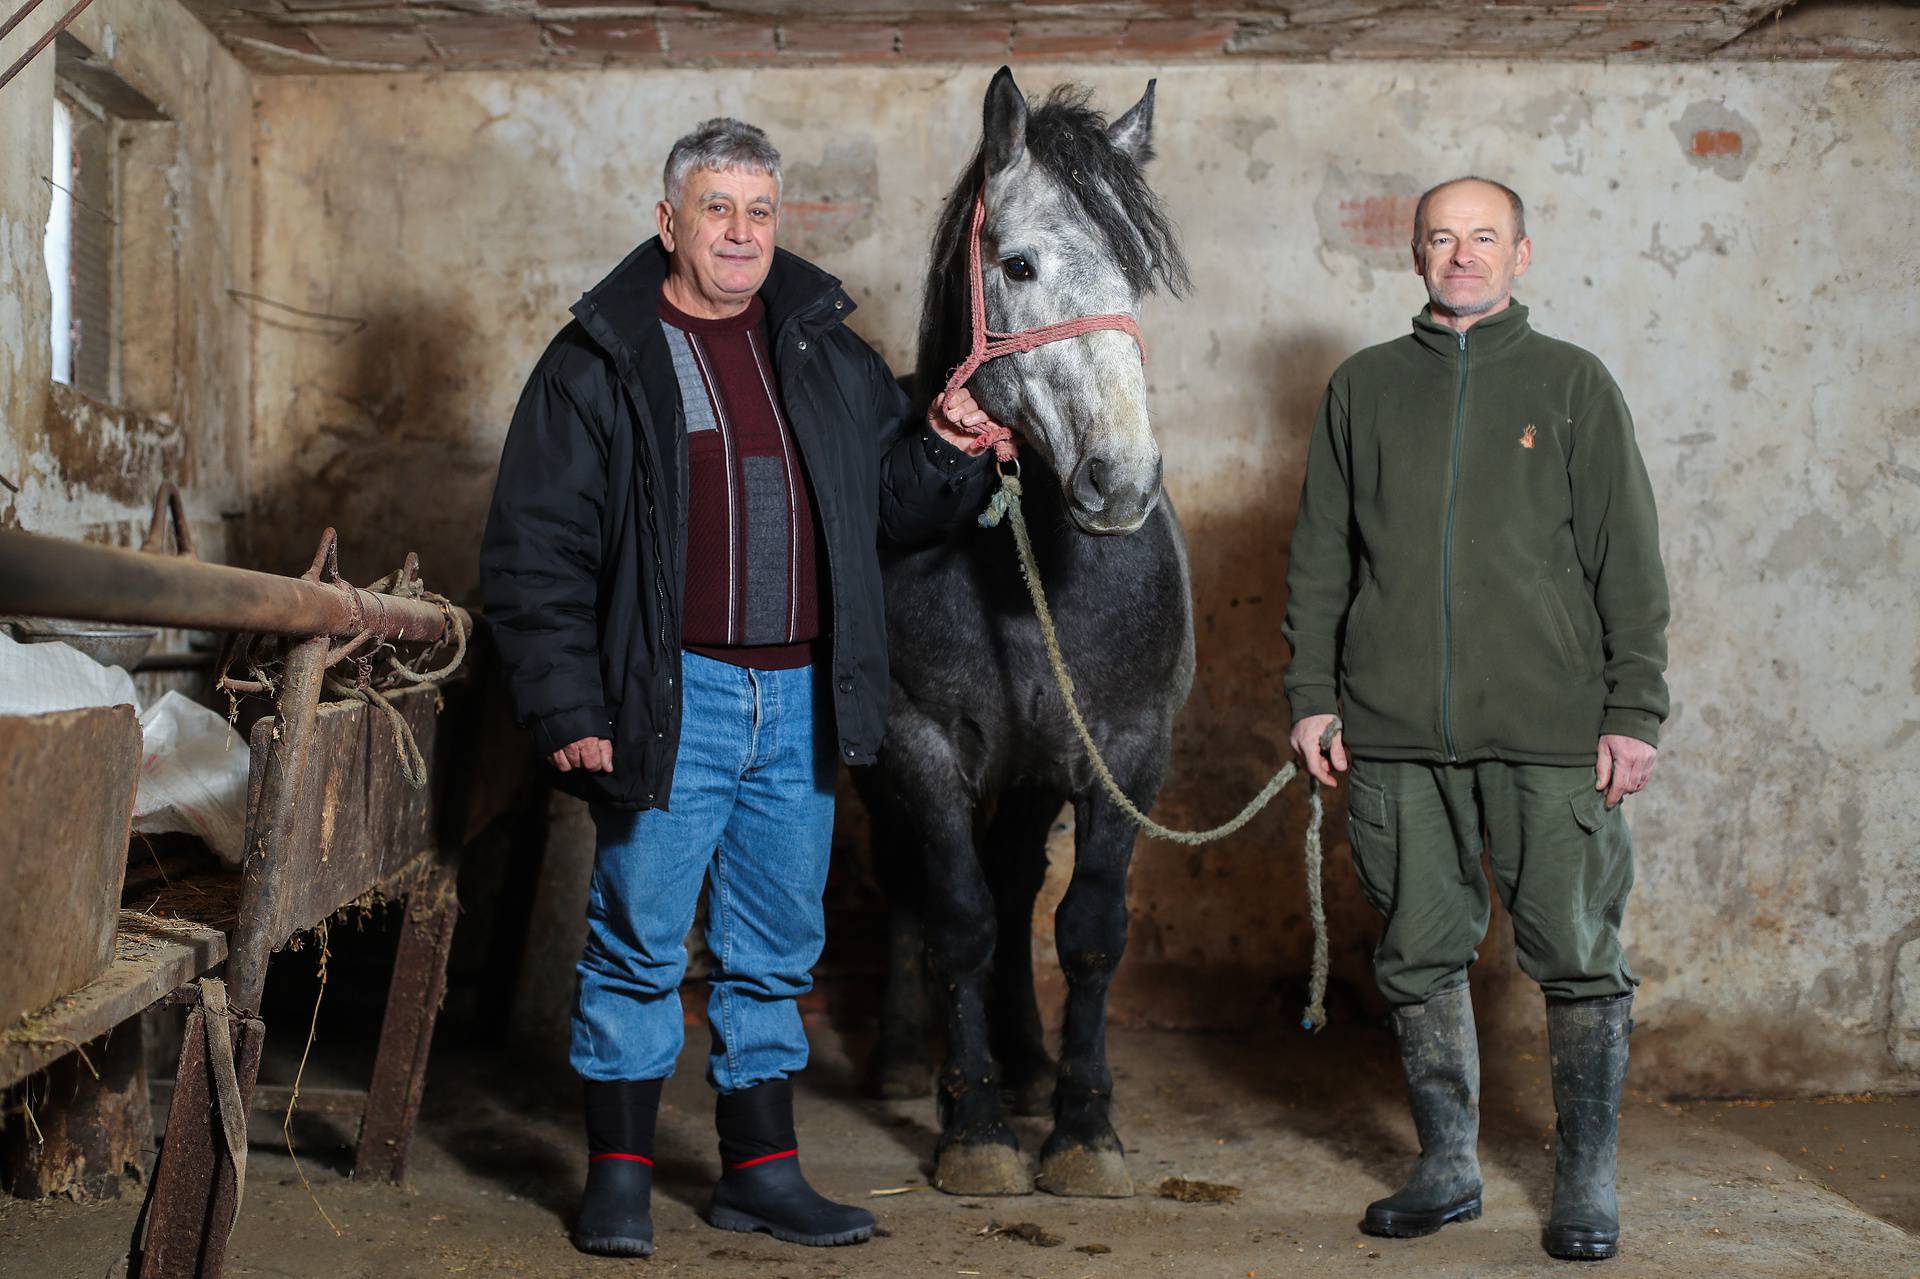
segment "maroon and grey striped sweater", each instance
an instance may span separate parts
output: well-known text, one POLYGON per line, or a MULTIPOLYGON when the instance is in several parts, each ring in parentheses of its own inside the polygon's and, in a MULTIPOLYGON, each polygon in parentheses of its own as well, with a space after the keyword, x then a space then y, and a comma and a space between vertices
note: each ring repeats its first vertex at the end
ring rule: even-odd
POLYGON ((718 660, 759 669, 787 669, 809 664, 822 630, 819 536, 812 497, 799 450, 778 399, 761 302, 757 296, 739 316, 723 320, 698 319, 681 312, 661 296, 658 309, 679 384, 688 438, 687 574, 682 634, 683 647, 718 660))

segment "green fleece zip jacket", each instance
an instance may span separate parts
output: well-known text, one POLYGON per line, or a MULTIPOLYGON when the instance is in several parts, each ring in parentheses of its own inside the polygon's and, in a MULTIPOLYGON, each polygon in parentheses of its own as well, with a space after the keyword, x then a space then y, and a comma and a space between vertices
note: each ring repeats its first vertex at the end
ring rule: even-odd
POLYGON ((1290 557, 1285 635, 1293 651, 1284 684, 1294 717, 1340 712, 1347 749, 1360 757, 1435 762, 1504 761, 1570 765, 1593 763, 1600 735, 1623 734, 1655 745, 1670 704, 1664 678, 1669 604, 1653 495, 1623 397, 1602 363, 1588 352, 1533 331, 1526 307, 1515 303, 1458 334, 1421 312, 1408 336, 1359 352, 1334 372, 1314 429, 1290 557))

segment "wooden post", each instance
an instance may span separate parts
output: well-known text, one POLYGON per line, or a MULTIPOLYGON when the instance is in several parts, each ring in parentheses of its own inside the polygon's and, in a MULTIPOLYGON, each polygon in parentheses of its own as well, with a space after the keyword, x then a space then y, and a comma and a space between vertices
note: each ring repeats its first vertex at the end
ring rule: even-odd
POLYGON ((451 871, 443 868, 410 893, 404 908, 405 918, 397 951, 355 1165, 356 1179, 380 1177, 395 1183, 403 1181, 413 1130, 420 1108, 435 1021, 445 993, 446 968, 459 906, 451 871))
POLYGON ((152 1128, 140 1020, 136 1018, 66 1055, 16 1087, 15 1098, 32 1107, 33 1123, 23 1117, 8 1128, 4 1162, 11 1175, 11 1194, 30 1199, 61 1195, 82 1199, 119 1199, 130 1175, 144 1171, 143 1151, 149 1148, 152 1128))

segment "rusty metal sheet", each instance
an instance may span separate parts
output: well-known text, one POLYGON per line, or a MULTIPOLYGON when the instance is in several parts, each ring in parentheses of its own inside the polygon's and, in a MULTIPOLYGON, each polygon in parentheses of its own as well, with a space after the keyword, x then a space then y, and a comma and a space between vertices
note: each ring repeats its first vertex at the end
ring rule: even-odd
MULTIPOLYGON (((324 703, 314 719, 314 740, 304 759, 298 801, 285 831, 249 832, 250 874, 278 877, 277 891, 264 897, 272 913, 258 924, 274 947, 360 897, 435 844, 435 785, 416 791, 403 778, 391 724, 382 711, 360 702, 324 703)), ((404 715, 431 772, 437 738, 436 695, 431 688, 398 692, 390 698, 404 715)), ((278 718, 265 718, 253 730, 254 760, 264 761, 278 718)), ((255 775, 256 798, 263 779, 255 775)))
MULTIPOLYGON (((214 1100, 215 1085, 206 1045, 205 1010, 196 1004, 189 1013, 164 1139, 149 1194, 145 1239, 135 1274, 140 1279, 220 1279, 232 1221, 237 1213, 236 1188, 214 1100)), ((255 1018, 233 1017, 234 1070, 244 1107, 251 1108, 264 1038, 264 1024, 255 1018)))
POLYGON ((140 731, 131 706, 118 706, 27 716, 0 716, 0 852, 0 1024, 10 1023, 81 987, 104 972, 114 958, 114 940, 140 756, 140 731))

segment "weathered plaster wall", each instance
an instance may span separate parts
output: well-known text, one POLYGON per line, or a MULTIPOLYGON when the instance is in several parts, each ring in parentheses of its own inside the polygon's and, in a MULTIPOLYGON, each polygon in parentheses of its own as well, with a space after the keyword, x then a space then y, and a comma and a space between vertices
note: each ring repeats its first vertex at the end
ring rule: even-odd
MULTIPOLYGON (((1201 665, 1161 815, 1178 825, 1222 819, 1281 761, 1288 722, 1279 688, 1285 557, 1311 414, 1327 374, 1352 349, 1400 333, 1424 297, 1403 261, 1412 197, 1429 181, 1473 169, 1509 179, 1530 198, 1536 264, 1523 289, 1541 328, 1598 351, 1626 389, 1660 498, 1676 605, 1672 637, 1674 712, 1653 791, 1632 803, 1641 871, 1629 922, 1633 961, 1644 978, 1638 1080, 1678 1090, 1846 1089, 1920 1084, 1919 632, 1911 583, 1920 575, 1920 411, 1908 368, 1920 314, 1920 72, 1913 66, 1704 67, 1378 64, 1173 69, 1160 75, 1156 179, 1184 226, 1197 286, 1188 301, 1153 300, 1145 315, 1156 420, 1192 549, 1201 665)), ((259 89, 260 291, 307 309, 365 317, 364 332, 263 324, 254 331, 258 503, 284 531, 278 564, 295 567, 322 519, 341 522, 348 573, 364 580, 418 547, 430 581, 465 595, 498 449, 522 377, 574 298, 647 233, 665 147, 689 123, 722 111, 761 121, 786 151, 786 243, 841 273, 862 303, 855 324, 900 368, 908 365, 931 210, 972 148, 987 70, 623 71, 264 80, 259 89)), ((1115 1008, 1133 1019, 1215 1026, 1295 1014, 1308 951, 1298 850, 1305 804, 1291 795, 1285 814, 1205 852, 1142 844, 1132 885, 1135 929, 1115 1008)), ((1484 954, 1483 1007, 1496 1042, 1522 1051, 1540 1018, 1500 922, 1484 954)), ((1371 1001, 1365 958, 1376 924, 1359 901, 1339 846, 1328 869, 1337 981, 1371 1001)), ((1029 91, 1074 75, 1115 110, 1136 98, 1150 69, 1026 66, 1029 91)))
MULTIPOLYGON (((158 483, 172 479, 185 493, 203 557, 229 558, 224 515, 235 525, 244 511, 250 346, 247 316, 228 288, 247 289, 251 278, 251 75, 175 0, 97 0, 68 30, 169 120, 135 125, 125 134, 121 225, 123 293, 131 302, 124 314, 123 392, 117 405, 99 405, 50 382, 49 289, 41 250, 49 208, 55 49, 48 48, 0 94, 0 472, 21 487, 17 497, 0 488, 0 516, 38 533, 120 543, 139 540, 158 483)), ((0 43, 0 63, 9 64, 43 34, 68 6, 45 5, 0 43)))

